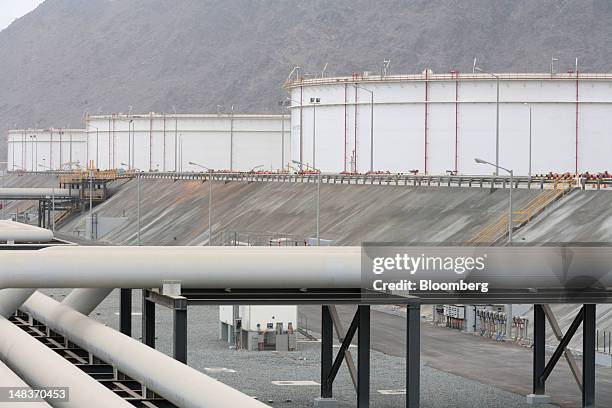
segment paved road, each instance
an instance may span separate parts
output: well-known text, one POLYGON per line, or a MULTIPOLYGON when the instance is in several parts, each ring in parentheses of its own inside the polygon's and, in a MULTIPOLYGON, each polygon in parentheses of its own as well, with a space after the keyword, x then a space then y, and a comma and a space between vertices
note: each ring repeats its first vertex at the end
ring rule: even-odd
MULTIPOLYGON (((531 393, 532 375, 532 350, 512 344, 496 342, 488 339, 463 333, 457 330, 435 327, 426 323, 421 324, 421 353, 423 361, 428 366, 500 388, 518 394, 525 395, 531 393)), ((371 310, 371 345, 373 349, 390 355, 405 356, 405 318, 380 311, 371 310)), ((553 402, 563 407, 579 407, 581 400, 580 392, 563 357, 547 381, 547 393, 552 396, 553 402)), ((612 407, 612 369, 597 366, 596 400, 598 407, 612 407)), ((300 306, 299 312, 308 316, 308 329, 320 333, 320 306, 300 306)), ((355 307, 341 306, 337 308, 346 329, 350 322, 355 307)))

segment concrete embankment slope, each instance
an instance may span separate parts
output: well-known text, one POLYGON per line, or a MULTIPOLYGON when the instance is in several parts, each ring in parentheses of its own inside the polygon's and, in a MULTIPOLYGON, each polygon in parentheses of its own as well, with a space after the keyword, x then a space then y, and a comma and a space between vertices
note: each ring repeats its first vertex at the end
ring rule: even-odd
MULTIPOLYGON (((334 245, 357 245, 364 241, 457 242, 469 239, 493 218, 507 210, 508 191, 474 188, 338 185, 321 185, 321 238, 334 240, 334 245)), ((232 182, 224 184, 218 183, 213 184, 213 244, 221 244, 225 231, 278 232, 306 238, 315 236, 315 185, 298 183, 253 183, 232 182)), ((208 243, 208 184, 197 181, 141 180, 141 209, 142 245, 195 245, 208 243)), ((99 238, 118 244, 133 244, 136 239, 136 181, 132 180, 115 188, 114 196, 93 210, 101 217, 124 217, 119 226, 99 238)), ((78 216, 61 226, 61 230, 67 232, 84 229, 84 216, 78 216)), ((517 207, 534 197, 540 191, 518 190, 515 195, 517 207)))
POLYGON ((605 191, 576 191, 559 201, 553 204, 537 218, 529 223, 517 233, 517 239, 521 241, 530 242, 612 242, 612 191, 605 191))
MULTIPOLYGON (((334 240, 336 245, 358 245, 364 241, 443 242, 460 242, 470 238, 491 221, 507 211, 508 191, 503 189, 385 186, 321 185, 321 238, 334 240)), ((315 185, 296 183, 246 183, 213 184, 213 214, 214 244, 221 244, 225 231, 283 232, 303 237, 315 236, 315 185)), ((208 184, 199 181, 141 180, 142 245, 201 245, 208 243, 208 184)), ((612 241, 612 208, 609 204, 612 191, 575 191, 555 203, 516 233, 515 240, 522 242, 612 241)), ((123 218, 121 224, 100 238, 114 244, 136 244, 136 180, 111 184, 114 196, 93 210, 101 217, 123 218)), ((554 305, 562 327, 568 327, 578 309, 578 305, 554 305)), ((601 305, 598 309, 598 327, 602 330, 612 330, 609 305, 601 305)), ((65 233, 84 229, 85 216, 77 215, 59 229, 65 233)), ((515 190, 516 208, 537 195, 541 190, 515 190)), ((580 347, 581 340, 578 335, 572 342, 572 347, 580 347)), ((550 329, 549 340, 554 343, 550 329)))

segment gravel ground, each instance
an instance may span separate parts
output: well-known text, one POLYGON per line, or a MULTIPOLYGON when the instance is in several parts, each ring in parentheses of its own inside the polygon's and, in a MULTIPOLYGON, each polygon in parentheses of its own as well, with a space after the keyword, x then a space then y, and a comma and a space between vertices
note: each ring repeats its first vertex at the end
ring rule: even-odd
MULTIPOLYGON (((318 386, 279 386, 270 382, 279 380, 302 380, 319 381, 319 343, 301 339, 296 352, 251 352, 230 350, 226 344, 218 339, 218 307, 214 306, 189 307, 188 359, 189 365, 272 406, 283 407, 311 407, 319 390, 318 386), (236 372, 209 371, 205 368, 228 368, 236 372)), ((525 401, 525 397, 441 371, 423 365, 421 369, 421 406, 425 408, 454 407, 458 408, 477 407, 530 407, 525 401)), ((405 359, 371 351, 371 407, 404 407, 404 395, 383 395, 377 390, 395 390, 404 388, 405 359)), ((158 306, 156 312, 156 344, 158 350, 167 354, 172 352, 171 311, 158 306)), ((339 402, 339 407, 354 407, 357 402, 347 368, 343 365, 334 384, 334 394, 339 402)), ((93 317, 114 328, 118 328, 118 310, 119 300, 118 291, 114 291, 93 313, 93 317)), ((141 301, 140 290, 133 292, 133 337, 140 338, 140 319, 141 301)), ((61 300, 68 290, 46 290, 57 300, 61 300)))

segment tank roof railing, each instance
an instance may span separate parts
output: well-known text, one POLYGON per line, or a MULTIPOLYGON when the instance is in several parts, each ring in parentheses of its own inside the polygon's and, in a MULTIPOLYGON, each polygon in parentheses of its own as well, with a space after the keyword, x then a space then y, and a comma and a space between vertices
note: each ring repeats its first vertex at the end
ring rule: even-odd
MULTIPOLYGON (((389 75, 383 76, 379 74, 372 74, 364 75, 359 73, 350 76, 315 78, 301 78, 297 80, 289 81, 285 82, 284 87, 287 89, 303 86, 324 85, 343 83, 358 83, 395 82, 424 81, 444 81, 467 80, 495 81, 497 79, 486 73, 467 73, 453 72, 451 73, 431 73, 395 75, 389 75)), ((494 73, 502 80, 608 80, 612 80, 612 73, 581 73, 570 72, 566 73, 525 73, 494 73)))

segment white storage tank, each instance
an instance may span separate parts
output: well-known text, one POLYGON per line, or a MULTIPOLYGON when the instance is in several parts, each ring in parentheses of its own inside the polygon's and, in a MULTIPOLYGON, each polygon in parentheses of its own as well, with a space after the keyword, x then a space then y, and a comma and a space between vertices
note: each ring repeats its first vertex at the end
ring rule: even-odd
POLYGON ((86 138, 84 129, 76 129, 52 128, 50 129, 13 129, 8 131, 7 140, 8 171, 30 171, 65 170, 74 169, 79 165, 86 166, 86 138))
POLYGON ((290 159, 290 134, 289 115, 201 114, 149 113, 145 114, 118 114, 87 116, 85 126, 87 131, 88 149, 88 159, 93 160, 96 167, 100 169, 111 169, 123 167, 135 168, 145 171, 203 171, 200 167, 188 164, 190 161, 215 170, 247 171, 256 167, 260 170, 276 171, 286 166, 290 159))
POLYGON ((388 171, 394 173, 444 174, 451 171, 460 174, 492 174, 493 167, 475 164, 476 157, 495 163, 499 150, 499 165, 513 170, 517 175, 529 175, 531 153, 531 173, 565 172, 576 173, 610 171, 612 167, 612 75, 569 72, 561 74, 475 73, 459 73, 437 74, 425 69, 422 74, 381 76, 372 74, 343 77, 300 79, 285 83, 292 102, 292 158, 327 172, 349 172, 388 171))

